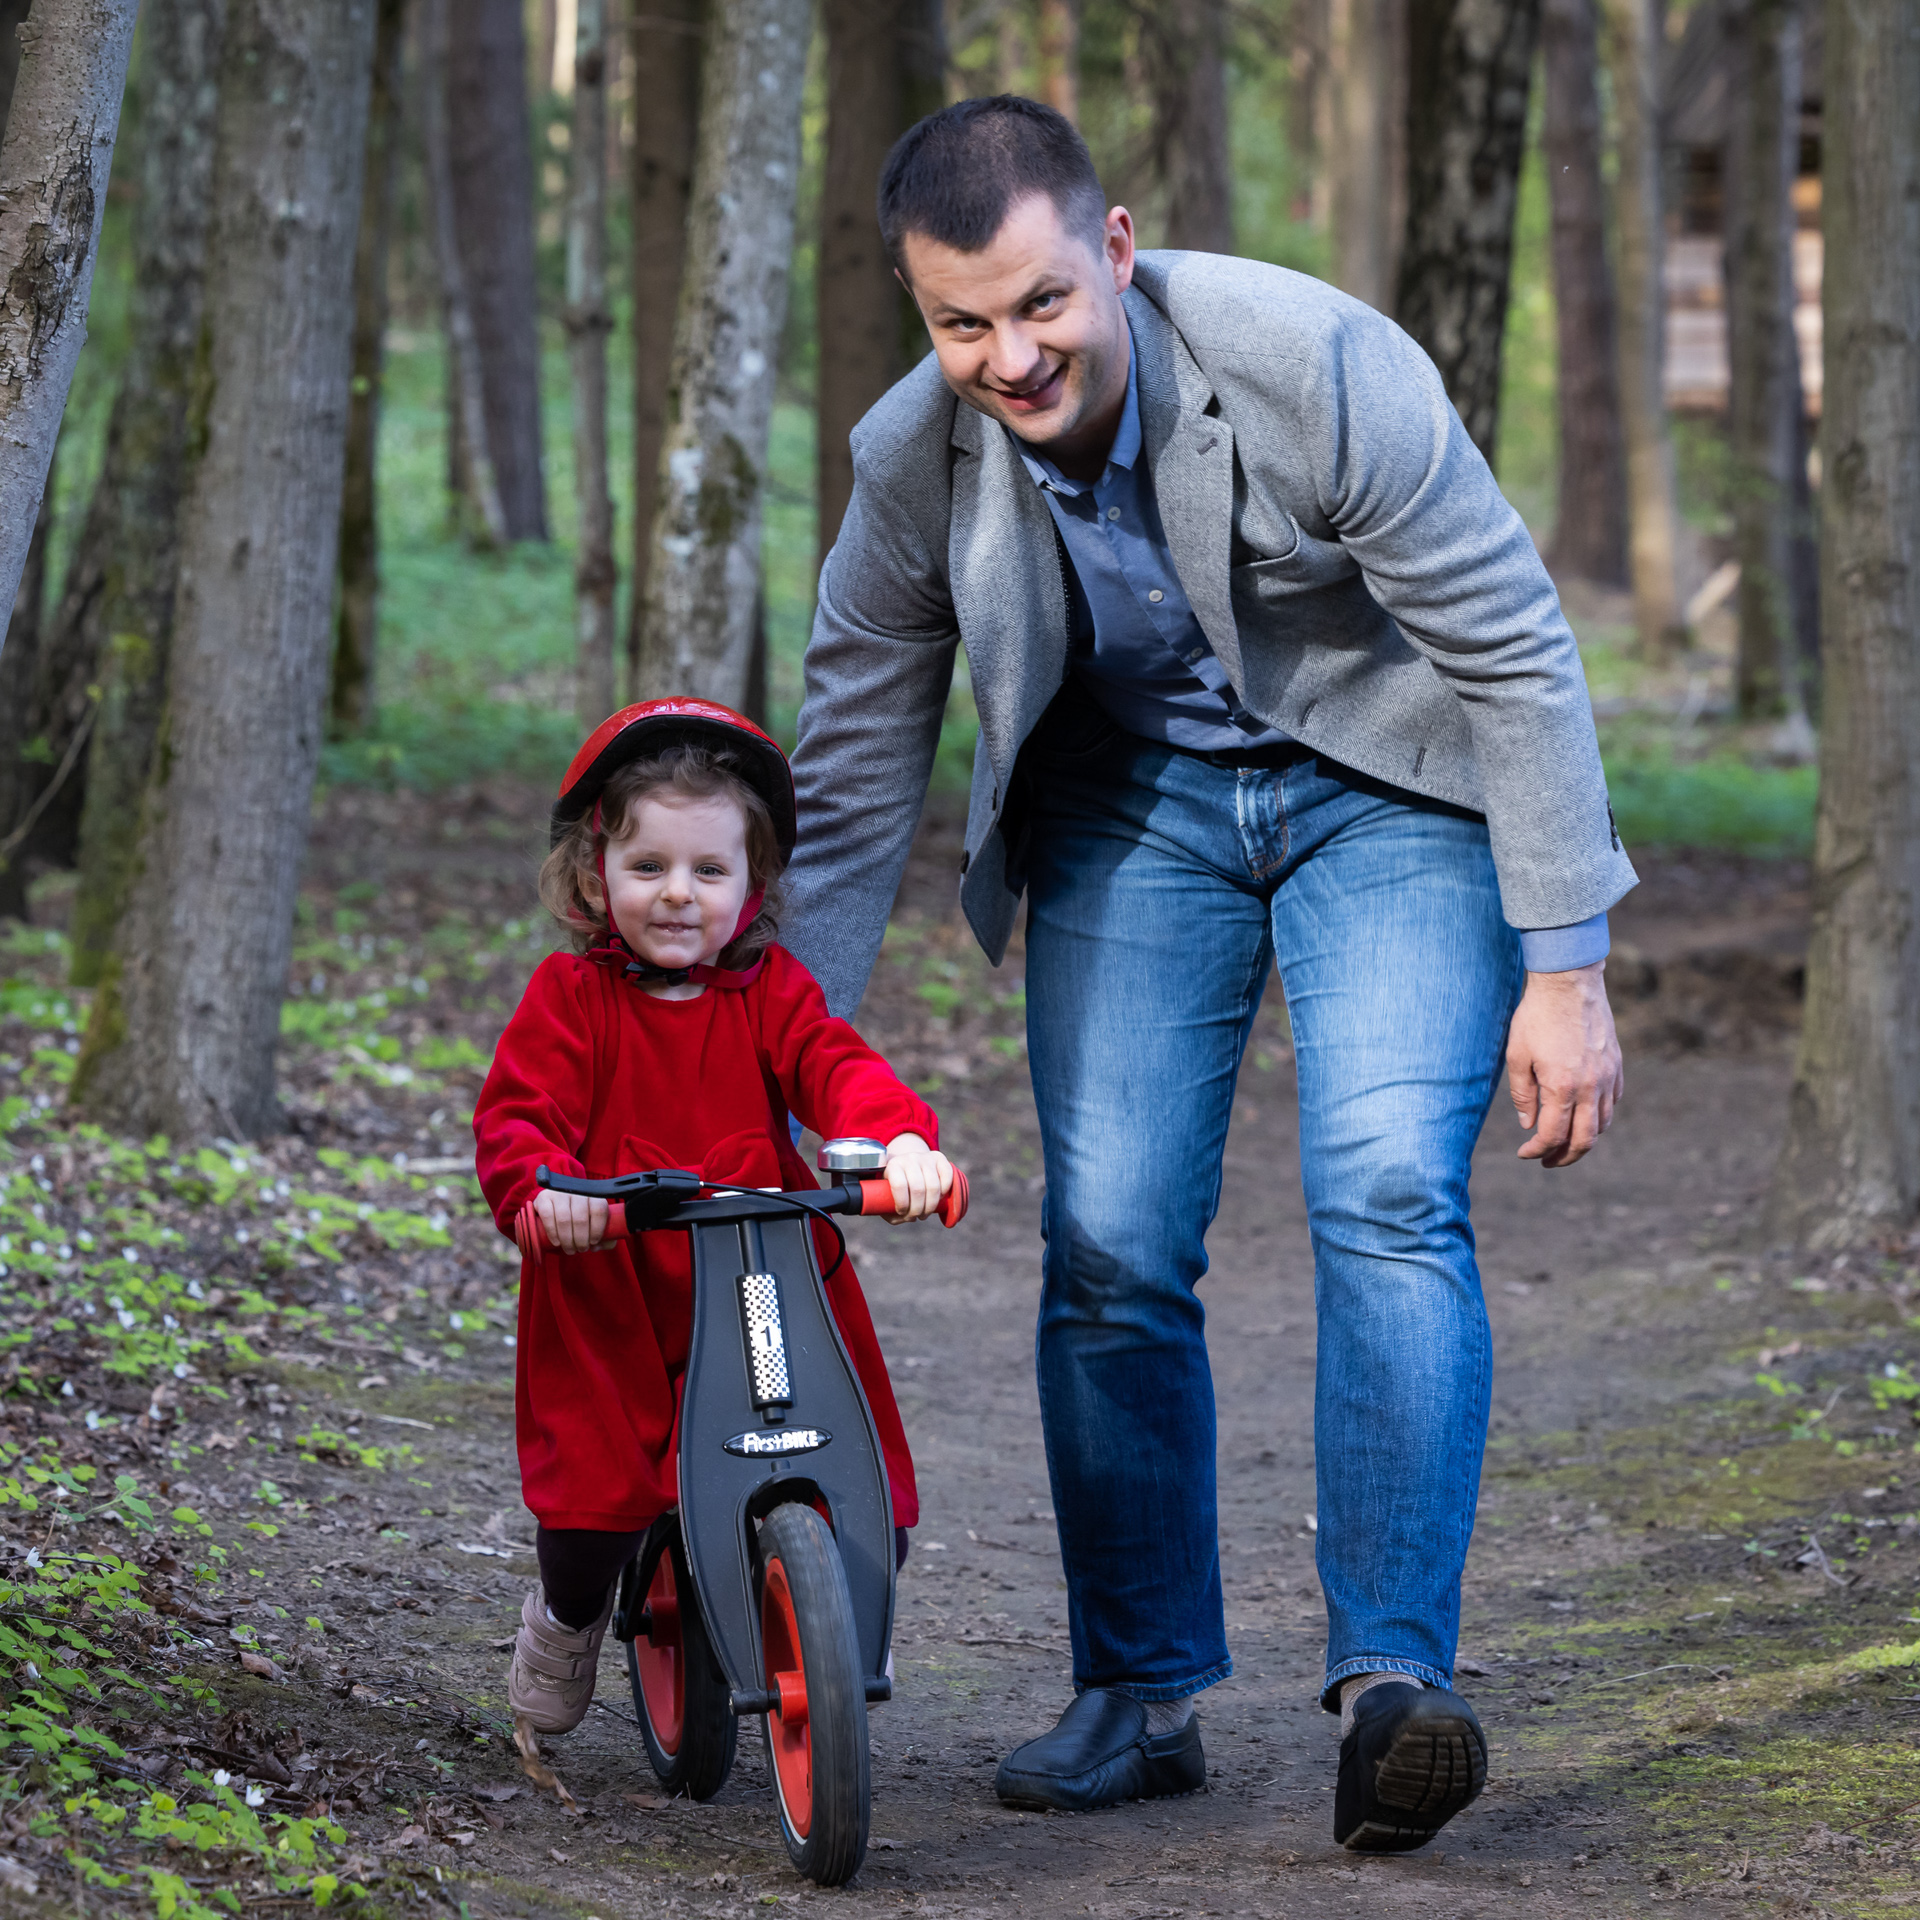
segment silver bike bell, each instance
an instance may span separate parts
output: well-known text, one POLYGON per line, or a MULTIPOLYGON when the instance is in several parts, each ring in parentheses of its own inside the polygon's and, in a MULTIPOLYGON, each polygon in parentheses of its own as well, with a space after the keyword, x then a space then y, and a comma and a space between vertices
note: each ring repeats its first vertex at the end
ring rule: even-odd
POLYGON ((861 1137, 845 1137, 824 1142, 819 1152, 817 1166, 820 1171, 837 1174, 877 1172, 884 1168, 886 1160, 886 1144, 876 1139, 861 1137))

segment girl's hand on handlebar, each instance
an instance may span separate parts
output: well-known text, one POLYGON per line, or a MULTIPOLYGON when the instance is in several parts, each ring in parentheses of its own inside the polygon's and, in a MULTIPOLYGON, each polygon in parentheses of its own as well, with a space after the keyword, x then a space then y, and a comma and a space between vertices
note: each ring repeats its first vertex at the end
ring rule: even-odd
POLYGON ((945 1155, 933 1149, 916 1133, 903 1133, 888 1143, 885 1171, 897 1208, 891 1219, 897 1223, 923 1218, 933 1213, 953 1185, 953 1170, 945 1155))
POLYGON ((536 1195, 536 1211, 549 1243, 563 1253, 583 1253, 598 1248, 605 1240, 609 1206, 605 1199, 543 1189, 536 1195))

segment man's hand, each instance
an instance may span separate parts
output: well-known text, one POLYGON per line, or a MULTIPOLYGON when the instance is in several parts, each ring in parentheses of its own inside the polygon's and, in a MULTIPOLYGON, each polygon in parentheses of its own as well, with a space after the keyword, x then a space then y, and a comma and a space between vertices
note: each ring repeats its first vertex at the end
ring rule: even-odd
POLYGON ((607 1225, 607 1202, 601 1198, 542 1189, 536 1196, 536 1211, 550 1244, 563 1253, 583 1253, 597 1248, 604 1241, 607 1225))
POLYGON ((1606 993, 1603 961, 1572 971, 1528 974, 1522 1000, 1512 1020, 1507 1051, 1510 1091, 1522 1127, 1538 1130, 1519 1150, 1519 1157, 1540 1160, 1548 1169, 1569 1166, 1584 1156, 1610 1124, 1613 1111, 1624 1090, 1622 1058, 1606 993))
POLYGON ((934 1212, 952 1185, 952 1168, 945 1155, 930 1148, 922 1136, 905 1132, 888 1143, 885 1171, 897 1207, 890 1219, 896 1223, 922 1218, 934 1212))

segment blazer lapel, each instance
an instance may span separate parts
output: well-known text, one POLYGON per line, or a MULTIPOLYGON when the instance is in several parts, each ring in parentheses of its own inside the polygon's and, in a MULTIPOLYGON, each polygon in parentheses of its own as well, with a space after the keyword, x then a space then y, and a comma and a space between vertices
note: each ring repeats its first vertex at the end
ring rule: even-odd
POLYGON ((1124 297, 1139 363, 1137 378, 1144 450, 1161 520, 1177 573, 1206 639, 1236 688, 1243 687, 1242 664, 1232 607, 1230 575, 1233 514, 1234 440, 1229 422, 1209 409, 1214 403, 1213 389, 1173 325, 1145 294, 1134 288, 1124 297))
POLYGON ((996 809, 1020 747, 1066 677, 1069 640, 1066 599, 1052 517, 1006 432, 964 404, 957 406, 951 442, 961 457, 954 462, 949 557, 951 593, 989 758, 1000 779, 996 809))

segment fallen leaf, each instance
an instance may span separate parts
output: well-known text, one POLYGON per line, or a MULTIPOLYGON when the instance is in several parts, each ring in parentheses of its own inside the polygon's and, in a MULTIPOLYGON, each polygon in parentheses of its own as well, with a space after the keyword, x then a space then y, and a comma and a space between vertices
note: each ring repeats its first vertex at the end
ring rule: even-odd
POLYGON ((38 1876, 31 1870, 12 1858, 0 1854, 0 1886, 27 1896, 38 1894, 39 1886, 38 1876))
POLYGON ((398 1836, 395 1845, 403 1847, 411 1846, 428 1836, 426 1828, 416 1824, 408 1824, 398 1836))
POLYGON ((650 1811, 666 1809, 672 1804, 667 1798, 658 1794, 639 1792, 629 1792, 622 1796, 625 1802, 637 1808, 650 1811))
POLYGON ((517 1784, 493 1784, 475 1788, 471 1790, 474 1797, 490 1801, 501 1802, 518 1796, 526 1790, 517 1784))
POLYGON ((358 1385, 361 1390, 365 1390, 377 1387, 385 1387, 389 1385, 387 1376, 377 1373, 373 1373, 360 1378, 358 1385))
POLYGON ((473 1844, 477 1837, 475 1832, 471 1830, 460 1830, 445 1834, 441 1837, 448 1843, 458 1846, 467 1846, 473 1844))
POLYGON ((573 1796, 542 1756, 538 1734, 523 1715, 515 1715, 514 1738, 527 1777, 543 1790, 552 1792, 571 1811, 578 1812, 578 1806, 573 1796))
POLYGON ((350 1689, 350 1697, 365 1702, 380 1703, 384 1697, 363 1683, 354 1683, 350 1689))
POLYGON ((209 1448, 217 1450, 235 1450, 239 1444, 238 1437, 217 1431, 210 1431, 205 1442, 209 1448))
POLYGON ((242 1651, 239 1655, 239 1664, 245 1671, 281 1684, 285 1684, 286 1676, 269 1657, 251 1651, 242 1651))
POLYGON ((1471 1677, 1489 1677, 1490 1669, 1472 1660, 1460 1658, 1455 1660, 1455 1673, 1471 1677))

